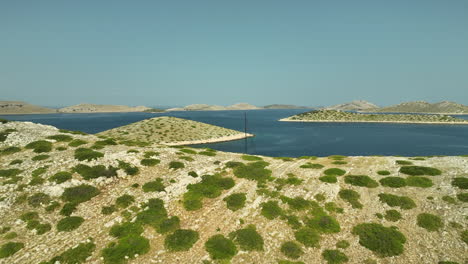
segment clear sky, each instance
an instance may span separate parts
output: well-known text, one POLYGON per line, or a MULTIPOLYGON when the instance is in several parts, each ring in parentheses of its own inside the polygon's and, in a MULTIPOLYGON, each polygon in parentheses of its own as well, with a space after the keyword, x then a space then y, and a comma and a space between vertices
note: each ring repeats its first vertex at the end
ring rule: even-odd
POLYGON ((226 1, 185 0, 118 1, 17 0, 0 2, 0 100, 22 100, 41 105, 57 106, 81 103, 144 105, 181 105, 200 103, 228 105, 239 102, 246 102, 258 105, 278 103, 314 106, 340 103, 356 99, 364 99, 384 106, 404 101, 425 100, 432 102, 446 100, 468 104, 468 0, 462 0, 247 0, 226 1))

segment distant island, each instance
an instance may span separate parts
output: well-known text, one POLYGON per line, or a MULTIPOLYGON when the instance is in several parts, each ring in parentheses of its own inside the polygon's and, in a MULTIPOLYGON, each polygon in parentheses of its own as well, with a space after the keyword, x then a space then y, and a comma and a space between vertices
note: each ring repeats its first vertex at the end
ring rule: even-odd
POLYGON ((351 111, 365 111, 376 110, 380 108, 376 105, 367 101, 361 100, 357 100, 347 103, 339 104, 323 108, 326 110, 332 110, 351 111))
POLYGON ((372 114, 354 113, 332 110, 316 110, 314 111, 306 112, 282 119, 279 121, 304 122, 361 122, 384 123, 411 123, 418 124, 416 123, 429 124, 468 124, 468 120, 460 119, 445 115, 433 115, 403 114, 372 114))
POLYGON ((272 105, 267 105, 262 108, 265 109, 307 109, 312 107, 300 106, 295 105, 281 104, 270 104, 272 105))
POLYGON ((58 112, 63 113, 80 113, 113 112, 142 112, 151 109, 151 108, 145 106, 141 106, 131 107, 123 105, 108 105, 88 104, 79 104, 77 105, 71 106, 58 109, 58 112))
POLYGON ((422 113, 445 114, 468 114, 468 106, 460 104, 454 102, 444 101, 432 104, 424 101, 416 101, 414 102, 406 102, 396 105, 375 109, 363 110, 361 111, 374 112, 402 113, 422 113))
POLYGON ((233 110, 255 110, 260 109, 262 108, 246 103, 238 103, 233 105, 227 106, 214 105, 202 104, 194 104, 190 105, 180 108, 172 108, 165 110, 168 111, 212 111, 233 110))
POLYGON ((42 114, 55 113, 58 111, 55 109, 33 105, 25 102, 19 101, 0 101, 0 114, 2 115, 17 114, 42 114))

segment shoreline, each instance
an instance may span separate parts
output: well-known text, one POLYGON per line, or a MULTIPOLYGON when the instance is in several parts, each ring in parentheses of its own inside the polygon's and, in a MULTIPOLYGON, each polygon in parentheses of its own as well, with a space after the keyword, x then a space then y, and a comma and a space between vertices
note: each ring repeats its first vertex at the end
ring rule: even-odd
POLYGON ((240 133, 242 134, 238 134, 230 136, 226 136, 218 138, 208 139, 202 140, 186 141, 163 143, 165 142, 158 143, 159 145, 174 146, 186 146, 191 145, 206 144, 224 142, 239 140, 251 137, 254 137, 255 135, 247 133, 248 134, 240 133))
POLYGON ((342 120, 292 120, 285 118, 277 120, 283 122, 305 122, 326 123, 385 123, 406 124, 425 124, 444 125, 468 125, 468 121, 466 122, 426 122, 404 121, 364 121, 342 120))
POLYGON ((411 114, 430 115, 468 115, 468 113, 449 113, 431 112, 374 112, 360 111, 356 111, 357 113, 368 114, 411 114))

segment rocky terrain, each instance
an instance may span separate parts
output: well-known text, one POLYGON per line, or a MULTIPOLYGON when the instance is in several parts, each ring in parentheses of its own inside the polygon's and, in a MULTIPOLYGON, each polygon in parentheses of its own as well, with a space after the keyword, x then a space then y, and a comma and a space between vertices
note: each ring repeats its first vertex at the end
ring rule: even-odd
POLYGON ((86 104, 77 104, 79 105, 70 106, 62 108, 59 109, 58 112, 65 113, 93 113, 116 112, 142 112, 150 109, 152 109, 144 106, 140 106, 132 107, 121 105, 108 105, 86 104))
POLYGON ((262 109, 260 108, 250 104, 244 103, 238 103, 233 105, 227 106, 212 105, 204 104, 194 104, 186 106, 182 108, 172 108, 165 110, 168 111, 212 111, 233 110, 249 110, 262 109))
POLYGON ((297 263, 466 263, 468 244, 467 215, 468 157, 353 157, 337 156, 324 157, 276 158, 228 153, 211 150, 160 145, 140 146, 108 138, 31 123, 2 121, 0 127, 0 263, 56 263, 297 263))
POLYGON ((445 115, 437 115, 399 114, 371 114, 355 113, 332 110, 316 110, 314 111, 306 112, 282 119, 279 121, 302 122, 370 122, 393 123, 405 123, 438 124, 464 124, 468 125, 468 120, 453 117, 445 115))
MULTIPOLYGON (((424 101, 416 101, 414 102, 405 102, 397 105, 375 109, 373 111, 380 112, 386 112, 393 113, 391 112, 399 113, 397 112, 408 113, 422 113, 445 114, 468 114, 468 106, 460 104, 454 102, 444 101, 432 104, 424 101)), ((362 111, 368 111, 367 109, 362 111)))
POLYGON ((380 107, 372 103, 362 100, 356 100, 351 102, 330 106, 323 109, 327 110, 331 110, 350 111, 361 111, 376 110, 380 107))
POLYGON ((19 101, 0 101, 0 115, 17 114, 37 114, 56 113, 57 111, 56 109, 48 108, 40 106, 29 104, 25 102, 19 101))

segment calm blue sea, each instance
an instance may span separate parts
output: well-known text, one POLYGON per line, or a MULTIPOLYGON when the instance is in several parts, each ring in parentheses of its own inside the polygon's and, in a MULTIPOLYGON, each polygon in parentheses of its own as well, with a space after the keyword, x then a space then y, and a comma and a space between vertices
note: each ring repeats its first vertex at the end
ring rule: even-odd
MULTIPOLYGON (((426 125, 404 124, 336 123, 315 123, 277 122, 278 119, 306 111, 302 109, 293 110, 262 110, 240 111, 209 111, 175 112, 158 114, 146 113, 121 113, 21 115, 0 116, 5 119, 21 121, 28 121, 56 126, 60 128, 95 133, 152 117, 166 115, 184 118, 243 131, 244 127, 244 113, 247 113, 247 131, 257 136, 247 140, 247 152, 253 154, 296 157, 306 155, 326 156, 335 154, 348 155, 390 155, 413 156, 438 155, 468 155, 468 125, 426 125)), ((245 140, 227 142, 201 145, 199 147, 208 147, 219 150, 233 152, 245 152, 245 140)), ((468 115, 456 117, 468 119, 468 115)))

